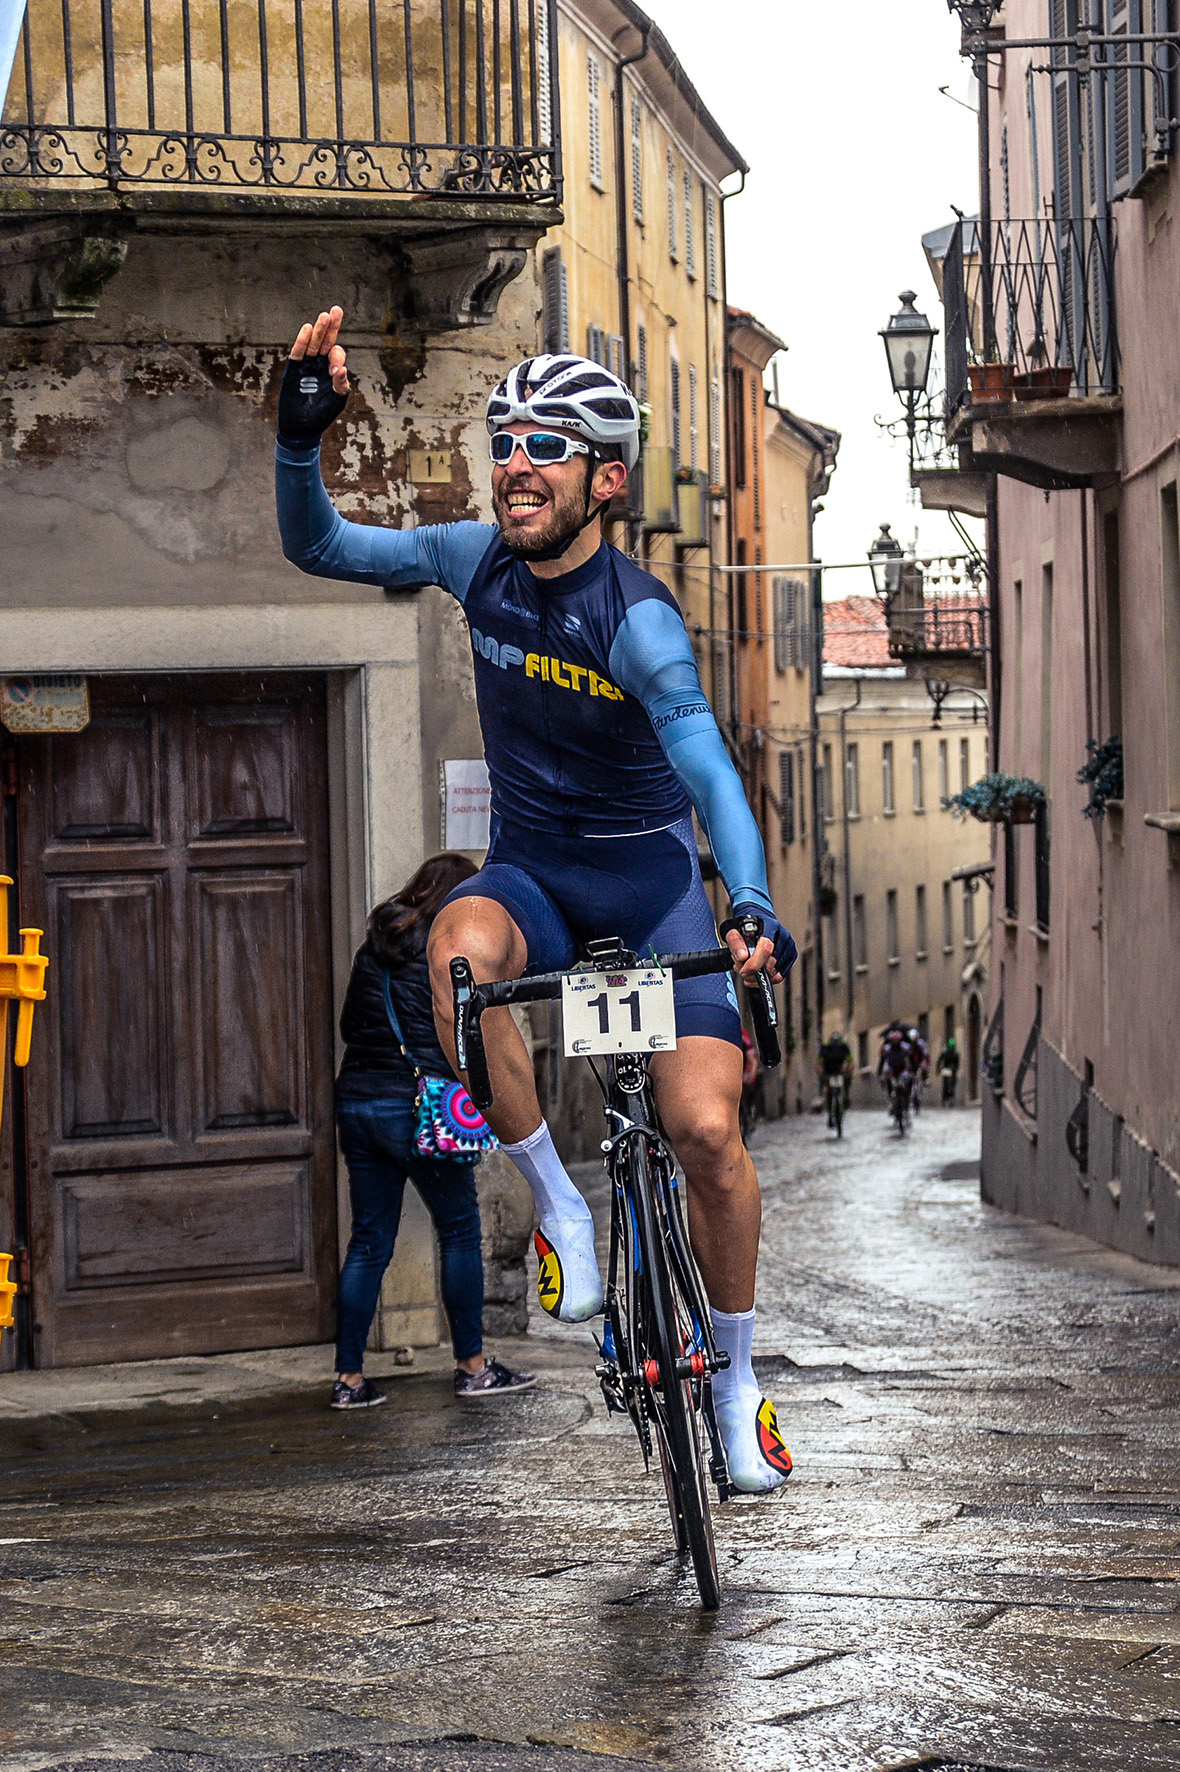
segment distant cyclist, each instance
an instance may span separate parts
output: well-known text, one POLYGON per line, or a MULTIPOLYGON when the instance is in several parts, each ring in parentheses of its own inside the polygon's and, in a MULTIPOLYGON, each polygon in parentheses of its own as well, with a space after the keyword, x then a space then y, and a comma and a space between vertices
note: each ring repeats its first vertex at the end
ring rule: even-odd
POLYGON ((852 1052, 843 1034, 838 1032, 832 1032, 820 1047, 818 1058, 818 1069, 824 1096, 828 1127, 833 1128, 835 1097, 837 1090, 842 1094, 842 1105, 846 1106, 853 1069, 852 1052))
POLYGON ((943 1105, 951 1105, 955 1100, 961 1057, 955 1037, 949 1035, 938 1057, 937 1066, 941 1082, 941 1097, 943 1105))
MULTIPOLYGON (((763 929, 751 953, 736 928, 725 936, 741 974, 781 980, 796 957, 795 941, 773 913, 760 834, 702 688, 678 602, 660 581, 603 540, 602 515, 623 490, 640 451, 640 411, 630 388, 599 364, 566 353, 537 355, 513 366, 486 402, 494 521, 394 529, 346 522, 330 504, 319 471, 319 437, 344 409, 349 387, 338 306, 299 330, 280 386, 276 492, 284 554, 308 573, 388 587, 442 586, 461 604, 470 629, 477 703, 492 791, 492 841, 485 864, 440 910, 429 942, 436 1020, 444 1051, 455 1061, 449 962, 464 954, 479 982, 570 968, 585 940, 616 936, 633 952, 699 950, 716 942, 716 925, 699 871, 693 813, 706 833, 735 918, 756 915, 763 929)), ((686 1175, 694 1250, 709 1297, 716 1344, 731 1360, 712 1385, 733 1485, 747 1492, 775 1488, 790 1474, 790 1458, 750 1362, 761 1207, 757 1176, 741 1137, 742 1029, 731 975, 678 982, 675 991, 677 1048, 653 1055, 651 1069, 660 1115, 686 1175)), ((541 1303, 554 1315, 573 1323, 601 1313, 604 1297, 589 1209, 566 1172, 541 1113, 529 1052, 507 1009, 484 1018, 485 1049, 496 1103, 487 1115, 507 1154, 531 1186, 538 1211, 541 1303)))

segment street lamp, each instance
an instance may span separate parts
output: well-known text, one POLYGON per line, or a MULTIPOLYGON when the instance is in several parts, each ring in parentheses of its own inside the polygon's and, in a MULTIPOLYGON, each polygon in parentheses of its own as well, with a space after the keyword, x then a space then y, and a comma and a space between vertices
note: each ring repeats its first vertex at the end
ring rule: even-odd
POLYGON ((875 539, 868 554, 876 595, 888 603, 900 588, 903 564, 903 549, 891 532, 891 525, 882 522, 879 535, 875 539))
POLYGON ((926 316, 915 309, 916 293, 904 290, 900 295, 902 306, 880 333, 884 341, 893 390, 906 404, 907 433, 912 443, 915 433, 915 411, 917 402, 927 386, 935 332, 926 316))

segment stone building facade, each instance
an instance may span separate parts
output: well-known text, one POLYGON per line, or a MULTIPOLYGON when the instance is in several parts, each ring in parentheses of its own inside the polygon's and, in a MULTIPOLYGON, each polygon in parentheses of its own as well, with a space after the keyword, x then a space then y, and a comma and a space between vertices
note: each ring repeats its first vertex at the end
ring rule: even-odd
MULTIPOLYGON (((402 34, 346 3, 334 51, 330 8, 304 7, 305 39, 272 16, 270 42, 219 35, 217 6, 194 5, 189 45, 158 17, 149 72, 140 22, 120 12, 112 45, 76 30, 71 73, 62 55, 61 6, 32 0, 6 103, 0 181, 0 596, 5 612, 0 676, 82 675, 91 716, 83 732, 5 737, 7 870, 20 878, 20 920, 45 927, 51 979, 30 1068, 4 1122, 0 1244, 22 1257, 21 1318, 0 1359, 47 1365, 312 1341, 331 1331, 338 1248, 348 1228, 331 1120, 335 1013, 367 915, 440 842, 439 763, 480 755, 466 637, 459 614, 437 590, 411 596, 305 577, 282 561, 273 514, 273 431, 282 360, 301 321, 336 299, 344 308, 354 392, 324 451, 325 480, 342 513, 361 521, 419 523, 489 514, 484 392, 505 364, 533 349, 539 305, 533 245, 560 216, 553 100, 544 56, 506 34, 478 63, 450 61, 450 85, 437 81, 448 14, 421 9, 416 74, 406 74, 402 34)), ((381 1343, 436 1341, 439 1328, 432 1247, 423 1214, 411 1206, 382 1300, 381 1343)), ((524 1238, 510 1184, 488 1167, 488 1223, 517 1259, 524 1238)), ((524 1277, 516 1258, 505 1273, 499 1327, 517 1314, 524 1277)))

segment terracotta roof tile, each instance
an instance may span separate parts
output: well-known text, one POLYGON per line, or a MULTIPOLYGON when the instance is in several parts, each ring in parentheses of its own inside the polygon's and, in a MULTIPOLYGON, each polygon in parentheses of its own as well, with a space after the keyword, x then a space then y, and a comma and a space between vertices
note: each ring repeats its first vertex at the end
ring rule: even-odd
POLYGON ((850 596, 824 605, 824 661, 827 665, 848 668, 879 669, 897 665, 889 655, 884 607, 875 596, 850 596))

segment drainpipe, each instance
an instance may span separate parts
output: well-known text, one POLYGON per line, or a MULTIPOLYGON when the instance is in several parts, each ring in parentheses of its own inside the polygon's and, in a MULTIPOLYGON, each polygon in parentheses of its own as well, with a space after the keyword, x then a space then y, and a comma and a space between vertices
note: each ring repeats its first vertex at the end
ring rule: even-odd
MULTIPOLYGON (((635 53, 617 60, 614 99, 616 198, 616 247, 618 295, 619 332, 623 342, 625 380, 633 387, 634 378, 629 279, 629 240, 627 214, 627 194, 623 72, 627 68, 647 56, 652 25, 650 20, 640 27, 641 45, 635 53)), ((633 555, 641 543, 646 558, 648 537, 641 527, 636 534, 636 522, 642 524, 642 512, 637 518, 627 523, 627 551, 633 555)))
POLYGON ((624 70, 646 58, 653 23, 649 20, 640 27, 641 46, 635 53, 617 60, 615 86, 615 150, 616 174, 617 255, 619 326, 628 362, 628 381, 634 380, 631 369, 632 347, 630 317, 629 262, 629 239, 627 213, 627 183, 625 172, 624 70))
POLYGON ((850 854, 850 818, 848 800, 847 741, 846 719, 849 713, 860 707, 864 679, 857 677, 856 682, 856 697, 854 702, 840 709, 841 761, 842 775, 844 906, 845 912, 847 1004, 846 1027, 851 1030, 854 1011, 854 979, 852 943, 851 867, 850 854))
MULTIPOLYGON (((718 247, 721 276, 722 331, 721 400, 722 428, 725 450, 728 497, 726 501, 726 556, 728 565, 734 566, 734 509, 735 491, 733 479, 732 423, 725 423, 730 414, 730 365, 726 231, 726 203, 744 192, 747 176, 744 168, 739 174, 741 182, 733 192, 721 192, 718 247)), ((727 668, 730 729, 736 742, 738 730, 738 691, 736 646, 734 638, 736 574, 729 573, 725 587, 727 639, 725 664, 727 668)))

